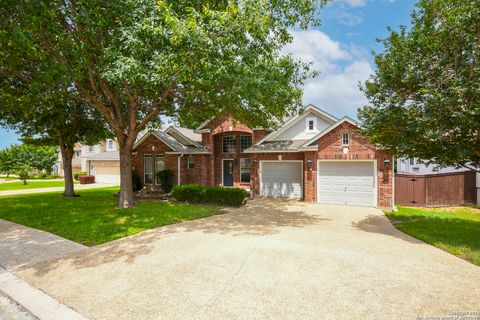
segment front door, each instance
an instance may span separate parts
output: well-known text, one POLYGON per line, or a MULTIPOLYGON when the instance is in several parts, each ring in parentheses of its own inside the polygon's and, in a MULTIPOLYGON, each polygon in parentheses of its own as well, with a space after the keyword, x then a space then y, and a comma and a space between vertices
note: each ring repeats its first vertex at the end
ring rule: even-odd
POLYGON ((233 173, 234 161, 232 160, 223 160, 223 186, 232 187, 233 185, 234 180, 233 179, 233 173))

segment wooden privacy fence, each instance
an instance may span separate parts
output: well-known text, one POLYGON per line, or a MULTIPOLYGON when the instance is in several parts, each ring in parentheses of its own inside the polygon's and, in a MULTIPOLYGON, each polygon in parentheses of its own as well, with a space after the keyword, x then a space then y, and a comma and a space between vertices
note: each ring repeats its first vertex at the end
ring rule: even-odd
POLYGON ((395 204, 399 205, 421 207, 444 206, 449 206, 469 204, 475 204, 477 200, 476 197, 476 176, 474 171, 467 171, 465 172, 459 172, 439 174, 420 175, 400 174, 395 174, 395 204))

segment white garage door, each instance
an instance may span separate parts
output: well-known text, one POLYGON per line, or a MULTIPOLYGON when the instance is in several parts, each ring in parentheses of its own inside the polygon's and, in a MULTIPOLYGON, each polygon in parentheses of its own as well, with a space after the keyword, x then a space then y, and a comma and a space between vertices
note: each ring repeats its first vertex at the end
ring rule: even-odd
POLYGON ((317 198, 319 203, 328 204, 364 206, 377 206, 374 202, 375 196, 375 187, 374 164, 372 161, 367 162, 341 161, 328 162, 319 161, 318 170, 317 198))
POLYGON ((302 169, 302 162, 286 162, 282 161, 274 162, 269 162, 261 161, 260 184, 260 196, 283 197, 301 199, 303 194, 302 191, 302 178, 303 174, 302 169))

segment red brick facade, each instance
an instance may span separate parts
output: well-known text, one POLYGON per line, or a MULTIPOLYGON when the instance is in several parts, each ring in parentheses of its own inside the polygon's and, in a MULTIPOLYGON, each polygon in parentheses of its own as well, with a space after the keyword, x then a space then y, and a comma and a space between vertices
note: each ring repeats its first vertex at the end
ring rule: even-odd
POLYGON ((247 135, 251 136, 253 145, 267 135, 271 131, 260 129, 253 130, 242 124, 236 123, 226 116, 210 121, 202 130, 202 143, 212 153, 192 155, 195 159, 195 168, 188 169, 188 155, 168 154, 172 150, 152 134, 135 149, 133 165, 134 171, 143 178, 144 163, 143 161, 145 154, 164 155, 166 167, 174 172, 174 184, 178 182, 178 163, 180 163, 180 184, 195 183, 206 185, 222 185, 222 159, 233 159, 234 187, 250 189, 252 196, 258 195, 260 186, 259 179, 259 163, 263 160, 303 160, 303 186, 304 200, 308 202, 317 202, 317 169, 318 161, 332 160, 337 161, 370 161, 375 162, 377 181, 377 207, 392 207, 392 157, 376 149, 366 138, 359 135, 355 126, 348 122, 343 123, 313 143, 318 145, 318 149, 301 152, 263 153, 245 153, 240 151, 240 136, 247 135), (240 162, 242 158, 250 158, 250 183, 240 183, 240 162), (236 141, 235 152, 223 153, 223 138, 227 136, 234 136, 236 141), (349 147, 343 147, 341 138, 343 133, 349 133, 349 147), (387 168, 384 164, 385 158, 391 162, 387 168))

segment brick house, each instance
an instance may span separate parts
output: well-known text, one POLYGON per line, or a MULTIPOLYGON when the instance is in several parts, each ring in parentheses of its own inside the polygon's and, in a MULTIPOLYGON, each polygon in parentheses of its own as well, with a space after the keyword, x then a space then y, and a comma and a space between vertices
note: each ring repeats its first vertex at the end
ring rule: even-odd
POLYGON ((215 185, 248 189, 253 197, 260 196, 285 197, 326 204, 354 205, 380 207, 391 207, 393 202, 392 195, 393 176, 392 171, 392 156, 385 153, 356 132, 359 124, 347 117, 339 119, 310 104, 304 112, 289 119, 276 130, 269 130, 261 128, 251 128, 235 121, 227 116, 213 118, 201 124, 196 130, 174 127, 146 133, 134 146, 133 170, 135 174, 140 175, 143 185, 150 185, 154 190, 159 188, 155 172, 165 169, 173 170, 175 184, 197 183, 208 186, 215 185))

